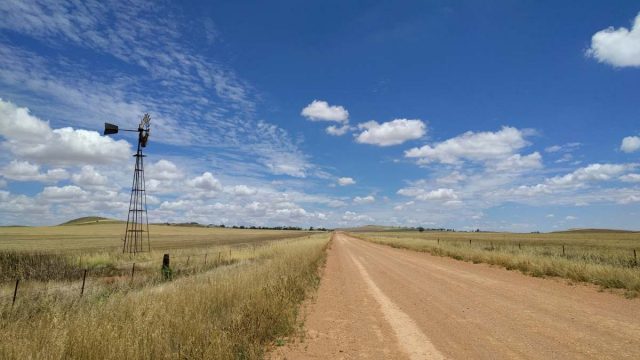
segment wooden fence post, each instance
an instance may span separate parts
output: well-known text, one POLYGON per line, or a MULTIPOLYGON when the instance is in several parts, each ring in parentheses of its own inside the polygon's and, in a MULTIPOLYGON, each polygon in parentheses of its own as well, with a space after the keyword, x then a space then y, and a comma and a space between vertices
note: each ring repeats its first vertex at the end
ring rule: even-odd
POLYGON ((170 267, 170 258, 169 254, 165 254, 163 255, 162 266, 161 271, 165 280, 170 280, 172 277, 172 271, 170 267))
POLYGON ((565 246, 563 243, 562 248, 562 255, 565 256, 565 246))
POLYGON ((12 306, 12 308, 15 303, 17 296, 18 289, 19 283, 19 279, 20 278, 16 279, 16 282, 13 297, 12 306))
POLYGON ((518 245, 520 251, 521 249, 521 243, 519 241, 518 245))
POLYGON ((637 256, 636 249, 633 249, 634 258, 634 262, 636 266, 638 265, 637 256))
POLYGON ((472 241, 473 240, 469 239, 469 245, 471 245, 472 241))
POLYGON ((81 293, 80 296, 82 297, 84 292, 85 286, 86 277, 87 273, 87 269, 85 269, 83 275, 83 280, 81 289, 81 293))
POLYGON ((134 262, 132 266, 131 276, 131 280, 132 282, 134 278, 135 268, 135 264, 134 262))

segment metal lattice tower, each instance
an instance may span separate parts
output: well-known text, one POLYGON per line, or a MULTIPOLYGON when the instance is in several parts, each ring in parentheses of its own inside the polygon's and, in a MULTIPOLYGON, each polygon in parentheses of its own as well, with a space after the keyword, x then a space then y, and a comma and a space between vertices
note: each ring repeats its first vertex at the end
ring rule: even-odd
MULTIPOLYGON (((129 208, 125 233, 123 241, 123 253, 137 253, 150 251, 150 239, 146 197, 144 170, 144 155, 142 150, 146 145, 148 140, 150 128, 150 116, 145 114, 137 130, 122 130, 125 131, 134 131, 138 132, 138 137, 137 152, 133 155, 136 159, 132 184, 131 191, 129 208)), ((105 135, 118 133, 118 128, 116 125, 105 123, 105 135)))

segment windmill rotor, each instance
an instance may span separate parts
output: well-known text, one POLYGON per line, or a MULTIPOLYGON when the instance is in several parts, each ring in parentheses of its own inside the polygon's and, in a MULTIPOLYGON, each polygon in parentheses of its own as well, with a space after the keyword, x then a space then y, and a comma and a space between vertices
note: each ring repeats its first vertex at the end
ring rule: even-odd
POLYGON ((148 141, 150 129, 150 126, 151 118, 149 114, 145 114, 141 121, 139 125, 138 132, 139 130, 139 142, 141 147, 146 147, 148 141))

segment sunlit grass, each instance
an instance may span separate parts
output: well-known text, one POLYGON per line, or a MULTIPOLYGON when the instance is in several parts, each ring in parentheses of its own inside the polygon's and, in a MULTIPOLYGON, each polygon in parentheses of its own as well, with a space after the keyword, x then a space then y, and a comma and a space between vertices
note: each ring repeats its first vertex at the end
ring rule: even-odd
MULTIPOLYGON (((114 224, 75 225, 44 227, 0 227, 0 251, 42 251, 59 253, 80 252, 84 253, 106 251, 110 253, 117 253, 122 247, 122 238, 125 231, 125 224, 114 224)), ((209 247, 215 245, 235 245, 239 243, 250 243, 268 240, 275 240, 308 234, 312 232, 277 230, 262 230, 190 227, 159 225, 150 225, 152 249, 159 250, 182 249, 196 247, 209 247)))
MULTIPOLYGON (((40 280, 33 276, 21 283, 17 302, 11 306, 12 282, 3 283, 0 302, 0 358, 15 359, 195 359, 261 358, 268 344, 287 336, 300 326, 299 306, 306 294, 318 284, 318 268, 323 261, 329 233, 308 234, 290 231, 286 239, 259 241, 260 235, 270 240, 270 231, 253 231, 249 244, 238 237, 235 244, 204 247, 199 245, 183 248, 171 247, 171 265, 174 270, 174 278, 171 282, 162 278, 160 270, 163 249, 136 256, 135 276, 131 278, 131 256, 102 249, 79 250, 70 248, 64 252, 11 252, 32 265, 41 260, 46 265, 34 265, 34 269, 48 269, 40 280), (77 264, 94 272, 87 280, 84 295, 80 296, 82 279, 74 274, 58 273, 46 266, 74 269, 77 264), (99 272, 108 267, 112 273, 99 272)), ((11 259, 4 257, 5 266, 11 259)))

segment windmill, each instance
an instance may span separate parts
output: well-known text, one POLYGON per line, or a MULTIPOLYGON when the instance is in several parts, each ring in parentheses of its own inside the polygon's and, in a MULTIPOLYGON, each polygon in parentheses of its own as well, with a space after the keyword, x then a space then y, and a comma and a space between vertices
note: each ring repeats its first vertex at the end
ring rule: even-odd
POLYGON ((145 114, 141 120, 137 130, 125 129, 121 129, 115 124, 105 123, 104 135, 116 134, 120 131, 138 132, 138 137, 137 152, 133 155, 136 159, 130 198, 130 202, 125 233, 123 241, 123 253, 136 253, 150 251, 150 240, 146 198, 143 160, 146 155, 143 155, 142 150, 147 144, 149 136, 151 119, 149 114, 145 114))

